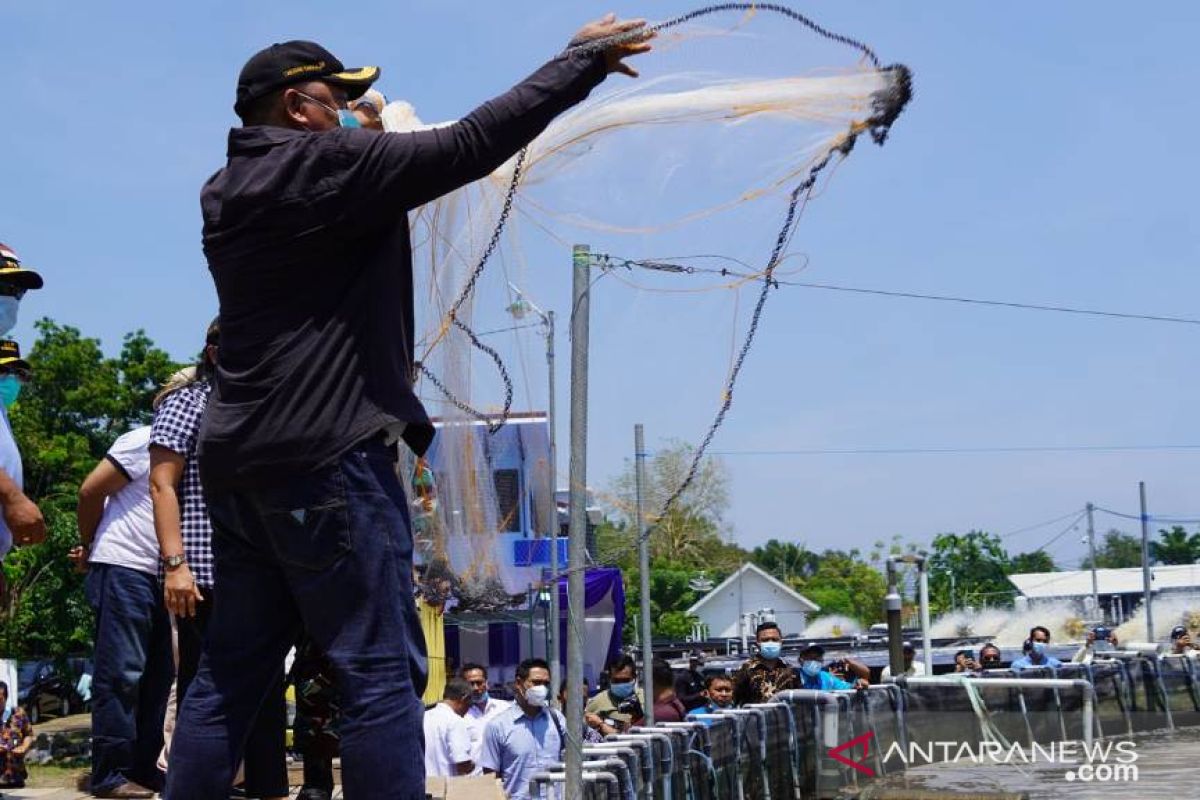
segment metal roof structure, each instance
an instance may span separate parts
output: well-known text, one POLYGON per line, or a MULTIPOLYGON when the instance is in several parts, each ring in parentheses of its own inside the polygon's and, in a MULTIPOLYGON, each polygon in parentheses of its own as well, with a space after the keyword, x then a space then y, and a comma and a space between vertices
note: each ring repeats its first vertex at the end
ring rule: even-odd
MULTIPOLYGON (((1092 570, 1013 574, 1007 577, 1021 594, 1031 599, 1076 597, 1090 595, 1092 591, 1092 570)), ((1200 564, 1184 565, 1161 565, 1151 567, 1152 588, 1154 592, 1173 590, 1200 589, 1200 564)), ((1142 593, 1143 589, 1143 575, 1141 567, 1096 570, 1098 594, 1102 595, 1142 593)))

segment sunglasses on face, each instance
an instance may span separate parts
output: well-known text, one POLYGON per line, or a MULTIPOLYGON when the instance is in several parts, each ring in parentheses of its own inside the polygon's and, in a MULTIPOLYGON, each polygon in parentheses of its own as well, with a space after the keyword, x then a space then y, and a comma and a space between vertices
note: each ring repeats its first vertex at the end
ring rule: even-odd
POLYGON ((20 287, 10 284, 0 282, 0 296, 16 297, 18 300, 22 298, 26 292, 25 288, 20 287))

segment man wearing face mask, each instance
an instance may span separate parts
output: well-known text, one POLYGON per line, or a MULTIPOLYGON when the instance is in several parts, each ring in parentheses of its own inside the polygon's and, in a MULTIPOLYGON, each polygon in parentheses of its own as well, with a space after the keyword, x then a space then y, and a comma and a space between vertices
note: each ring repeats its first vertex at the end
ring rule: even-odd
POLYGON ((490 720, 512 706, 511 702, 490 696, 488 689, 488 672, 486 667, 477 663, 467 663, 460 669, 459 676, 471 686, 471 694, 469 706, 464 717, 471 739, 472 760, 476 767, 476 773, 481 771, 479 767, 483 738, 483 731, 490 720))
POLYGON ((199 439, 198 460, 213 524, 213 548, 222 595, 209 626, 209 653, 178 723, 167 800, 223 800, 257 706, 301 625, 335 665, 345 725, 340 754, 345 795, 359 800, 424 798, 419 735, 428 658, 411 585, 413 546, 407 498, 395 468, 399 439, 421 456, 431 443, 434 429, 415 389, 415 299, 408 211, 493 172, 613 72, 635 75, 624 59, 649 51, 644 21, 618 21, 611 15, 580 30, 571 46, 506 93, 443 128, 403 133, 363 131, 348 106, 377 80, 379 68, 347 69, 332 53, 314 42, 292 41, 267 47, 249 59, 239 74, 234 109, 243 124, 228 133, 227 162, 201 190, 202 243, 221 306, 221 361, 199 439))
POLYGON ((698 719, 698 715, 711 714, 733 708, 733 683, 729 676, 724 674, 713 674, 706 677, 705 682, 705 687, 702 693, 704 704, 688 712, 687 721, 700 721, 707 725, 711 725, 711 720, 698 719))
POLYGON ((585 708, 585 714, 591 727, 604 735, 617 734, 638 723, 643 714, 645 699, 637 679, 638 674, 635 660, 630 655, 623 655, 609 663, 607 670, 609 684, 607 689, 589 700, 585 708))
POLYGON ((779 691, 800 688, 800 682, 793 667, 782 658, 782 635, 778 624, 767 621, 757 626, 756 631, 757 654, 739 668, 734 677, 734 702, 738 705, 767 702, 779 691))
MULTIPOLYGON (((0 516, 0 560, 14 544, 19 546, 39 543, 45 539, 46 532, 42 512, 23 492, 23 468, 20 454, 8 420, 8 408, 16 401, 29 374, 28 364, 20 359, 19 346, 8 340, 0 354, 10 365, 20 363, 25 369, 10 368, 0 376, 0 501, 3 512, 0 516)), ((37 272, 23 268, 15 252, 8 245, 0 244, 0 336, 9 333, 16 324, 19 304, 26 291, 43 287, 43 280, 37 272)))
POLYGON ((1063 665, 1059 659, 1049 655, 1047 651, 1050 641, 1050 631, 1042 626, 1036 626, 1030 629, 1030 637, 1026 642, 1025 655, 1013 661, 1010 668, 1015 671, 1028 668, 1045 667, 1057 668, 1063 665))
POLYGON ((533 775, 561 762, 566 740, 566 721, 561 712, 549 707, 551 679, 548 663, 541 659, 527 659, 517 666, 514 687, 516 704, 491 720, 485 728, 480 763, 485 774, 498 774, 510 800, 529 800, 529 782, 533 775))
POLYGON ((798 688, 828 691, 866 688, 869 684, 868 680, 860 674, 864 666, 847 659, 847 667, 859 675, 852 683, 832 674, 825 669, 823 663, 825 652, 823 647, 815 643, 810 643, 800 654, 800 666, 801 682, 798 688))
POLYGON ((3 506, 3 516, 0 520, 0 560, 11 547, 38 543, 45 539, 45 526, 40 510, 22 491, 23 471, 21 457, 8 420, 8 410, 18 399, 24 385, 30 380, 32 372, 29 364, 21 358, 19 346, 14 340, 0 341, 0 502, 3 506))

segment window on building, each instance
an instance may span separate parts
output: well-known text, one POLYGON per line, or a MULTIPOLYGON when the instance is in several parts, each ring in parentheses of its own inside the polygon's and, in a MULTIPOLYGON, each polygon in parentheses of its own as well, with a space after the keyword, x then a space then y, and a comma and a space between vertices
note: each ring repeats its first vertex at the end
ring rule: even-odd
POLYGON ((497 501, 498 519, 498 529, 502 532, 518 532, 522 531, 520 481, 518 469, 500 469, 493 472, 494 483, 497 501))

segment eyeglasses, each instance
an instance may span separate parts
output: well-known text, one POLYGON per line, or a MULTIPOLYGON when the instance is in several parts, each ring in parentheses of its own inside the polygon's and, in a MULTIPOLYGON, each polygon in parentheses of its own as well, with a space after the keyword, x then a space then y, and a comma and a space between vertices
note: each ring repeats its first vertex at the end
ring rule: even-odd
POLYGON ((14 297, 19 300, 23 297, 27 290, 24 288, 8 283, 3 282, 2 278, 0 278, 0 296, 14 297))

